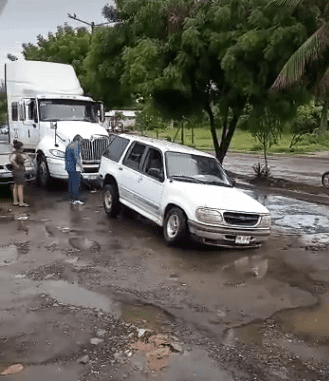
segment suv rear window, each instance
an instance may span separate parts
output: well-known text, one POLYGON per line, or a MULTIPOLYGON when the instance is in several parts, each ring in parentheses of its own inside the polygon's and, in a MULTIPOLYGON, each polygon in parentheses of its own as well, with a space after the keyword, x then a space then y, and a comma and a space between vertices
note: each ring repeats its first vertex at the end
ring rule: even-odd
POLYGON ((123 164, 131 168, 135 169, 139 169, 140 163, 146 148, 146 145, 138 143, 135 143, 133 147, 128 153, 125 158, 123 162, 123 164))
POLYGON ((112 141, 102 155, 109 159, 115 162, 118 162, 127 146, 129 142, 129 140, 118 136, 116 136, 112 141))

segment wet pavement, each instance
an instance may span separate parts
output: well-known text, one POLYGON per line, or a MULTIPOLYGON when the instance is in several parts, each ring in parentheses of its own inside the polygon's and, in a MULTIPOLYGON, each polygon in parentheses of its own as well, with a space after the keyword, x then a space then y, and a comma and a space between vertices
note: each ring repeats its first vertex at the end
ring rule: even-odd
MULTIPOLYGON (((268 155, 268 163, 271 174, 274 178, 280 178, 286 180, 305 184, 313 186, 322 186, 321 179, 324 172, 329 171, 329 152, 317 152, 310 155, 288 154, 274 154, 268 155)), ((253 166, 259 163, 264 167, 264 156, 256 153, 239 153, 229 152, 226 156, 223 163, 226 169, 238 174, 250 176, 255 176, 253 166)))
POLYGON ((328 255, 329 227, 328 206, 262 193, 255 190, 245 190, 270 210, 273 221, 272 235, 262 248, 241 251, 207 247, 192 243, 179 248, 170 248, 165 245, 161 228, 125 208, 117 219, 108 219, 103 211, 100 192, 84 191, 85 206, 68 206, 65 184, 46 192, 36 187, 27 189, 27 209, 12 206, 9 192, 2 192, 0 211, 0 380, 274 380, 328 380, 328 359, 329 323, 328 255))

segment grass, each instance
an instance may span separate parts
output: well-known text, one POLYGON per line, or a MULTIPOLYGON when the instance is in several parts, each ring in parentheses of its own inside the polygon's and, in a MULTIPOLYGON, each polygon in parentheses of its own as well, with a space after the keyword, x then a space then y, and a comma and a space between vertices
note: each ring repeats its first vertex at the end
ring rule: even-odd
MULTIPOLYGON (((267 153, 308 153, 329 150, 329 135, 328 132, 322 136, 315 136, 305 137, 292 149, 289 148, 292 136, 290 133, 283 133, 277 144, 272 146, 267 153)), ((184 129, 184 144, 187 146, 191 146, 201 150, 213 150, 213 143, 210 131, 208 127, 203 128, 199 127, 194 129, 192 138, 192 129, 184 129)), ((263 151, 262 145, 248 132, 239 130, 236 130, 233 137, 229 150, 241 152, 251 152, 262 153, 263 151)), ((177 128, 167 128, 169 129, 158 131, 148 131, 144 134, 148 136, 161 139, 165 139, 181 143, 181 131, 177 132, 177 128)), ((219 130, 217 134, 219 141, 221 138, 221 131, 219 130)))

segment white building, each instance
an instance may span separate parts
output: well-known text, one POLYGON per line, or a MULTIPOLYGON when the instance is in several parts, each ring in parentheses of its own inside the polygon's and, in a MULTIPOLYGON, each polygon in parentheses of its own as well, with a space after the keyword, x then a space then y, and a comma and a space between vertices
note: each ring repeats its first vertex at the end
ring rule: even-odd
POLYGON ((130 110, 111 110, 113 111, 106 112, 105 115, 105 122, 102 124, 110 131, 115 131, 134 130, 135 128, 136 115, 136 111, 130 110))

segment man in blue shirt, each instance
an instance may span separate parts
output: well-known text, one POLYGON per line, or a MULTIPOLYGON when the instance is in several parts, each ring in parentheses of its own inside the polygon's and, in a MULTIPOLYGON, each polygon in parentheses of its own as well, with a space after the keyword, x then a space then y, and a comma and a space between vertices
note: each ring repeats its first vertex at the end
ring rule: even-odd
POLYGON ((82 137, 80 135, 76 135, 73 139, 68 145, 65 152, 65 160, 66 170, 69 176, 68 182, 69 198, 71 204, 80 205, 85 204, 79 200, 79 191, 81 180, 81 173, 83 170, 81 152, 80 146, 82 141, 82 137))

